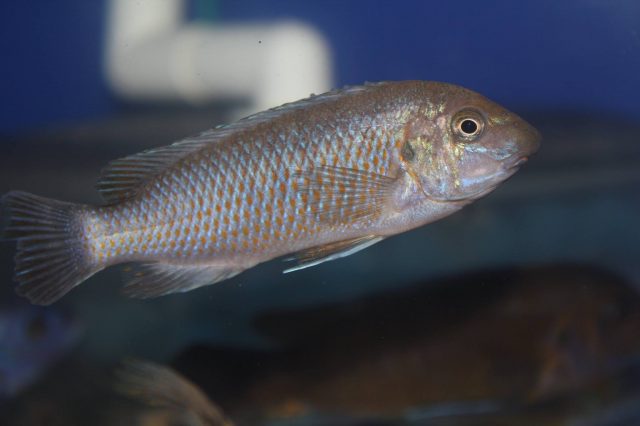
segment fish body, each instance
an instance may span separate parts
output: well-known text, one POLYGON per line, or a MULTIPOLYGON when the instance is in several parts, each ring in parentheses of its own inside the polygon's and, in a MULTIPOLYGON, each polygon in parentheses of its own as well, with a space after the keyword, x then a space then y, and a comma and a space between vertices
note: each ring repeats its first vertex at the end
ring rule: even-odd
MULTIPOLYGON (((227 350, 221 347, 194 346, 181 354, 177 364, 188 366, 192 374, 210 385, 209 389, 237 424, 296 424, 324 412, 356 417, 371 416, 378 420, 402 416, 419 424, 468 424, 457 417, 471 418, 484 425, 521 425, 514 415, 529 420, 533 413, 547 419, 558 418, 557 424, 540 420, 527 425, 572 424, 558 421, 584 412, 585 406, 578 401, 592 401, 589 410, 598 410, 624 395, 640 395, 640 381, 629 380, 640 367, 640 296, 631 281, 600 267, 575 264, 555 264, 524 268, 500 268, 404 285, 359 299, 283 310, 282 306, 253 320, 257 331, 276 348, 265 351, 227 350), (511 422, 483 420, 492 415, 514 416, 511 422)), ((338 422, 309 423, 334 425, 338 422)))
POLYGON ((154 149, 112 162, 105 170, 97 186, 108 204, 100 207, 64 203, 21 192, 11 192, 3 198, 13 217, 6 234, 18 240, 16 271, 19 292, 35 303, 49 304, 99 270, 118 263, 138 262, 124 291, 133 296, 148 297, 188 290, 225 279, 262 262, 293 252, 300 263, 293 270, 351 254, 390 236, 445 217, 485 194, 514 173, 539 144, 539 134, 526 122, 480 95, 460 87, 444 83, 412 81, 371 84, 331 92, 269 110, 163 148, 154 149))

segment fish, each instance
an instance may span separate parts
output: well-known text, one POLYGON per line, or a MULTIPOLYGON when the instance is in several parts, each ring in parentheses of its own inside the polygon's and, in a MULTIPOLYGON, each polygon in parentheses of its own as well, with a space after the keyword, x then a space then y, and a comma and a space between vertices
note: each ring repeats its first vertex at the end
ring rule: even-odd
POLYGON ((41 307, 28 305, 6 307, 0 310, 0 400, 15 398, 27 389, 43 375, 58 361, 74 347, 81 335, 81 326, 69 315, 49 307, 41 307))
POLYGON ((233 426, 232 421, 226 417, 220 408, 209 399, 203 391, 188 379, 169 367, 147 361, 133 360, 127 360, 117 372, 117 379, 114 389, 124 396, 142 403, 150 408, 147 412, 140 415, 135 423, 140 426, 154 426, 182 424, 186 425, 233 426))
POLYGON ((277 107, 160 148, 152 149, 111 162, 103 171, 96 187, 106 202, 100 206, 69 203, 14 190, 1 197, 9 218, 4 237, 18 242, 15 263, 16 292, 35 304, 50 305, 101 269, 126 262, 130 276, 123 293, 133 297, 148 298, 190 290, 225 280, 268 260, 287 255, 298 263, 284 272, 290 272, 353 254, 390 236, 439 220, 487 194, 516 172, 539 147, 541 135, 523 119, 477 93, 452 84, 426 81, 379 82, 343 88, 277 107))
MULTIPOLYGON (((379 419, 409 416, 417 424, 438 424, 436 417, 458 426, 460 417, 476 418, 518 414, 518 420, 544 414, 544 419, 586 413, 583 401, 589 401, 589 409, 600 409, 631 395, 639 396, 640 348, 640 297, 632 279, 609 269, 581 263, 556 263, 526 267, 505 267, 452 275, 434 280, 400 283, 392 289, 350 300, 276 310, 258 315, 253 321, 257 331, 271 343, 263 350, 195 344, 173 361, 199 379, 238 424, 256 424, 314 417, 323 412, 358 418, 370 416, 379 419)), ((503 425, 522 424, 515 421, 488 421, 468 424, 503 425)), ((561 424, 548 421, 531 421, 524 424, 561 424)))

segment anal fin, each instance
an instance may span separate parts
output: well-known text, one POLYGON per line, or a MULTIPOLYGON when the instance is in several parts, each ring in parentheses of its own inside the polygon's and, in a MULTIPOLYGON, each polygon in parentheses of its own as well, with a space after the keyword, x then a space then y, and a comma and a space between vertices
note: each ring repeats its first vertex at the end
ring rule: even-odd
POLYGON ((320 246, 309 248, 296 253, 289 260, 298 260, 298 265, 284 270, 283 273, 287 273, 317 265, 324 262, 348 256, 366 248, 384 239, 384 237, 376 235, 367 235, 369 236, 360 237, 352 239, 335 242, 320 246))
POLYGON ((232 277, 243 271, 243 269, 235 269, 231 267, 226 267, 207 265, 193 265, 158 263, 146 263, 127 268, 127 272, 131 272, 133 277, 124 287, 123 292, 128 296, 141 299, 156 297, 173 293, 184 292, 200 287, 216 283, 232 277))

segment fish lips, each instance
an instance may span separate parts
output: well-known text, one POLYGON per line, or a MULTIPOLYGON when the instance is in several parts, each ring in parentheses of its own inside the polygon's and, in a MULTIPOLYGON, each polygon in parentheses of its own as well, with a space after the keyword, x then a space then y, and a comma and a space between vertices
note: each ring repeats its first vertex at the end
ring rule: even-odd
POLYGON ((528 156, 516 156, 504 163, 504 170, 509 171, 516 171, 524 164, 528 161, 528 156))

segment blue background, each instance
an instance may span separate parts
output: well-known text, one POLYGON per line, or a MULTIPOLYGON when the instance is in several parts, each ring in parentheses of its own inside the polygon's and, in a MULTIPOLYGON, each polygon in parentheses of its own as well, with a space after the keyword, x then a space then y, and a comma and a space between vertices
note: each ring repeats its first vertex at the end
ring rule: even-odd
MULTIPOLYGON (((220 21, 298 19, 310 22, 326 35, 334 52, 336 85, 357 84, 366 81, 416 79, 443 80, 470 87, 509 107, 537 110, 577 110, 582 112, 619 114, 634 120, 640 118, 637 98, 640 91, 640 2, 634 0, 618 1, 577 0, 516 2, 512 1, 348 1, 238 0, 212 3, 213 15, 220 21)), ((0 8, 0 45, 2 58, 0 133, 9 133, 61 123, 69 123, 115 114, 122 106, 110 94, 102 72, 103 45, 107 3, 103 1, 59 0, 55 1, 3 2, 0 8)), ((193 14, 206 8, 191 6, 193 14)))

